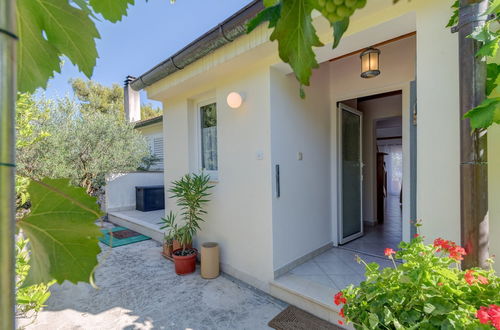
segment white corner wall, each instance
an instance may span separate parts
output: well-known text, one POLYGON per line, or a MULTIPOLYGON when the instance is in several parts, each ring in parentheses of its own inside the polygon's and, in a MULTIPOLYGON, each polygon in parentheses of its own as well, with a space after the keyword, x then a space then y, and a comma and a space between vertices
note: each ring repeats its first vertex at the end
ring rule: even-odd
POLYGON ((500 125, 494 125, 488 129, 488 171, 489 193, 489 216, 490 234, 490 256, 495 255, 495 270, 500 276, 500 193, 500 151, 499 153, 500 145, 500 125))
POLYGON ((460 210, 459 143, 460 139, 459 130, 460 117, 459 113, 458 44, 457 34, 452 34, 449 29, 443 28, 451 14, 450 3, 446 1, 433 1, 420 8, 417 17, 417 83, 418 115, 417 134, 418 138, 417 157, 418 180, 417 191, 417 217, 423 221, 422 233, 429 242, 440 236, 460 243, 460 210))
POLYGON ((114 173, 106 176, 105 197, 105 212, 128 210, 133 210, 136 206, 136 202, 135 187, 138 186, 159 185, 163 185, 164 181, 164 177, 163 172, 132 172, 128 173, 114 173))
MULTIPOLYGON (((244 72, 233 72, 230 76, 219 78, 196 88, 186 89, 185 94, 164 101, 165 171, 165 180, 167 187, 173 181, 190 172, 198 172, 198 160, 196 116, 197 112, 196 106, 197 102, 209 98, 215 98, 217 103, 218 165, 218 181, 214 183, 211 200, 207 208, 206 220, 196 238, 195 244, 210 241, 218 242, 221 249, 221 264, 224 271, 261 289, 266 290, 269 281, 273 278, 272 257, 271 180, 270 140, 269 85, 269 68, 265 66, 246 67, 244 72), (238 109, 232 109, 227 106, 226 99, 228 92, 237 91, 245 94, 244 104, 238 109), (260 161, 256 156, 259 152, 264 156, 260 161)), ((168 199, 167 210, 177 210, 174 200, 168 199)))
MULTIPOLYGON (((280 165, 280 187, 281 195, 278 199, 273 193, 273 250, 275 271, 331 242, 330 191, 330 104, 328 63, 315 70, 311 82, 311 88, 306 88, 306 99, 300 99, 298 83, 293 75, 285 75, 280 71, 271 68, 271 137, 273 174, 276 163, 280 165), (303 160, 298 159, 298 152, 302 153, 303 160)), ((277 190, 273 179, 273 191, 277 190)))

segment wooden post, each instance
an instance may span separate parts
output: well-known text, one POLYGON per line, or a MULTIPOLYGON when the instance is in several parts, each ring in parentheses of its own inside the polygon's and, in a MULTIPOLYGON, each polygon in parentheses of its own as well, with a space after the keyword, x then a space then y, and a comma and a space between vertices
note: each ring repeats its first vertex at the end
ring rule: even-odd
POLYGON ((15 303, 15 268, 14 257, 15 195, 14 183, 15 177, 15 111, 16 89, 16 45, 17 38, 15 34, 16 21, 14 0, 0 0, 0 329, 14 329, 15 323, 14 311, 15 303))
POLYGON ((474 56, 480 47, 480 43, 473 39, 467 37, 479 26, 485 25, 485 17, 480 16, 485 13, 488 6, 488 0, 460 0, 460 16, 458 26, 459 42, 460 106, 460 137, 461 213, 461 244, 467 250, 467 255, 462 263, 462 268, 478 267, 487 267, 489 233, 488 220, 488 190, 487 167, 487 130, 472 132, 469 119, 462 119, 464 114, 481 103, 485 98, 486 70, 486 62, 474 56))

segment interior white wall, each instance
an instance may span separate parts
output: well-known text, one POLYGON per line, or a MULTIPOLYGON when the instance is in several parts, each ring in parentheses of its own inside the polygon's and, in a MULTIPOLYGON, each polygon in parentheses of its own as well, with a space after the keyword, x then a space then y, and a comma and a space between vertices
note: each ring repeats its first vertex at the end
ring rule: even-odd
MULTIPOLYGON (((329 139, 330 129, 329 124, 330 120, 329 80, 328 63, 315 71, 311 81, 313 88, 306 89, 306 99, 299 98, 299 86, 294 76, 284 74, 280 71, 271 68, 271 131, 272 165, 280 164, 280 187, 281 195, 278 199, 273 194, 273 243, 274 269, 277 270, 303 256, 318 249, 331 242, 330 198, 330 146, 329 139), (298 152, 302 152, 303 160, 298 159, 298 152)), ((276 187, 273 179, 274 191, 276 187)))
MULTIPOLYGON (((360 77, 360 67, 359 56, 350 56, 330 63, 330 96, 332 100, 331 105, 331 172, 332 202, 331 206, 332 212, 332 236, 334 244, 338 244, 337 212, 338 198, 337 189, 338 185, 337 172, 337 148, 338 124, 336 103, 345 100, 397 90, 402 90, 401 102, 403 129, 403 180, 409 183, 409 149, 408 128, 410 110, 409 93, 410 82, 415 79, 415 73, 416 37, 411 37, 379 47, 381 51, 380 60, 381 74, 374 79, 364 79, 360 77)), ((409 240, 410 236, 409 216, 409 184, 403 188, 403 240, 409 240)))
POLYGON ((377 146, 376 133, 375 129, 377 120, 391 117, 402 116, 402 95, 393 95, 391 96, 358 102, 358 110, 363 111, 363 161, 364 165, 363 170, 363 221, 373 224, 377 223, 377 210, 376 203, 377 199, 376 182, 376 160, 377 146))
MULTIPOLYGON (((195 245, 208 241, 218 242, 221 249, 221 264, 224 271, 266 291, 268 282, 273 278, 272 251, 272 218, 271 201, 272 197, 270 147, 270 107, 269 66, 246 67, 243 72, 235 72, 226 78, 215 79, 209 84, 186 90, 184 94, 164 101, 164 131, 166 144, 165 153, 165 182, 167 186, 186 173, 198 171, 196 108, 197 102, 204 99, 214 97, 217 103, 218 165, 218 181, 213 183, 211 200, 207 208, 206 220, 196 238, 195 245), (238 109, 230 109, 226 102, 227 95, 233 91, 245 93, 244 104, 238 109), (258 159, 257 154, 262 154, 262 159, 258 159)), ((168 200, 167 210, 177 210, 174 200, 168 200)))

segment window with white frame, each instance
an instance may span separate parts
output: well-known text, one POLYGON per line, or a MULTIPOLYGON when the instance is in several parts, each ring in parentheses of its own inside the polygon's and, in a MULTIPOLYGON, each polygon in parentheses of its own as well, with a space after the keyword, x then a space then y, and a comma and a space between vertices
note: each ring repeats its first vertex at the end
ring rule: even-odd
POLYGON ((217 138, 217 108, 215 102, 206 102, 199 104, 198 109, 199 113, 200 151, 200 163, 201 169, 210 175, 213 179, 217 179, 218 163, 217 138))

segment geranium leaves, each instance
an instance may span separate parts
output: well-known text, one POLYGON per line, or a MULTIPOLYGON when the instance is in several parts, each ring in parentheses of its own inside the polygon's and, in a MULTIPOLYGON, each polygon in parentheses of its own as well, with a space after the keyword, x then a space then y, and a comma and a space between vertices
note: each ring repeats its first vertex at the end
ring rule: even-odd
POLYGON ((291 66, 300 84, 308 86, 310 82, 310 77, 312 73, 312 69, 319 66, 316 60, 312 47, 318 47, 323 46, 316 33, 316 31, 312 23, 311 13, 314 8, 312 0, 282 0, 281 15, 270 37, 271 41, 277 40, 279 53, 280 58, 291 66))
POLYGON ((74 283, 81 281, 88 283, 97 264, 97 255, 100 251, 97 238, 102 234, 95 222, 101 214, 95 198, 88 196, 83 188, 70 186, 67 179, 45 179, 40 182, 32 181, 28 189, 31 200, 31 211, 28 216, 17 223, 29 240, 31 252, 30 263, 31 268, 24 284, 26 286, 41 283, 47 283, 54 279, 59 283, 67 280, 74 283))

